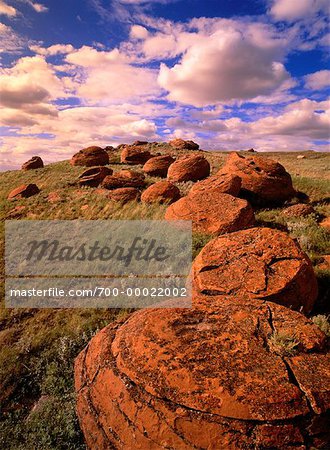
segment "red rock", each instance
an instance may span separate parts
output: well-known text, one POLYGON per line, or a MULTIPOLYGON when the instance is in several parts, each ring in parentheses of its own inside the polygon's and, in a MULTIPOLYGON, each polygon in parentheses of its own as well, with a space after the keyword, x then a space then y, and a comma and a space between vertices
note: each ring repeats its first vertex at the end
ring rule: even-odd
POLYGON ((141 181, 145 180, 145 176, 143 173, 136 171, 135 171, 128 169, 121 169, 120 171, 116 173, 116 175, 130 179, 140 179, 141 181))
POLYGON ((180 158, 170 165, 168 172, 168 180, 174 182, 197 181, 207 177, 210 173, 210 165, 206 158, 200 155, 187 155, 180 158))
POLYGON ((297 310, 303 310, 306 314, 310 312, 317 297, 317 283, 311 262, 295 241, 290 238, 288 234, 277 230, 266 228, 251 228, 215 238, 206 245, 193 262, 192 277, 195 290, 206 295, 227 295, 237 297, 244 297, 272 301, 297 310))
POLYGON ((27 206, 22 205, 18 205, 20 206, 17 206, 11 210, 10 210, 6 216, 6 219, 18 219, 25 215, 24 214, 26 207, 27 206))
POLYGON ((97 166, 99 167, 94 167, 85 171, 79 176, 78 180, 78 184, 82 186, 87 185, 85 186, 96 187, 104 180, 104 178, 109 175, 112 175, 113 171, 112 169, 102 166, 97 166))
POLYGON ((167 181, 161 181, 156 183, 155 183, 150 186, 142 193, 141 200, 146 203, 154 203, 154 202, 163 204, 164 203, 171 203, 178 200, 180 197, 180 190, 176 186, 171 183, 167 181))
POLYGON ((199 149, 199 145, 196 143, 190 140, 185 140, 178 138, 179 139, 175 139, 169 142, 169 145, 173 147, 174 148, 184 150, 197 150, 199 149))
POLYGON ((43 168, 44 166, 42 159, 38 156, 33 156, 33 157, 22 165, 22 170, 30 170, 34 169, 43 168))
POLYGON ((140 195, 140 191, 137 189, 133 187, 124 187, 126 188, 121 188, 112 190, 108 195, 108 198, 114 201, 122 203, 126 203, 130 201, 134 201, 139 199, 140 195))
POLYGON ((111 175, 112 175, 113 171, 113 170, 107 167, 101 166, 97 166, 99 167, 93 167, 90 169, 84 171, 80 176, 79 174, 78 183, 81 186, 87 186, 96 187, 103 181, 106 176, 111 175))
POLYGON ((128 187, 132 188, 138 188, 136 189, 143 188, 145 184, 145 183, 144 179, 140 176, 133 176, 121 175, 118 173, 113 174, 115 175, 107 176, 105 177, 101 185, 102 188, 109 189, 115 189, 128 187))
POLYGON ((169 155, 163 155, 161 156, 157 156, 152 158, 147 161, 143 167, 143 171, 148 175, 150 176, 165 177, 167 176, 169 166, 176 160, 169 155))
MULTIPOLYGON (((295 380, 295 365, 290 373, 285 361, 268 349, 267 342, 273 332, 273 318, 277 327, 277 315, 288 317, 292 335, 298 329, 305 328, 305 339, 314 350, 307 353, 302 347, 295 357, 308 364, 309 358, 325 357, 325 336, 313 323, 300 314, 279 305, 255 300, 226 299, 212 296, 213 309, 147 309, 137 312, 118 322, 109 325, 98 333, 75 360, 75 383, 77 394, 77 413, 89 449, 159 449, 170 448, 184 450, 198 449, 231 450, 278 448, 299 448, 304 445, 303 435, 306 440, 318 438, 324 445, 324 434, 320 433, 315 423, 326 416, 309 410, 310 394, 297 386, 295 380)), ((304 386, 316 378, 321 380, 315 386, 313 399, 319 391, 323 400, 324 386, 329 386, 329 379, 321 365, 316 365, 306 375, 304 386)))
POLYGON ((57 191, 53 191, 49 193, 47 198, 48 202, 53 203, 55 203, 61 201, 62 199, 60 195, 57 191))
POLYGON ((252 209, 246 200, 240 199, 227 194, 212 191, 210 192, 194 192, 172 204, 167 209, 165 215, 166 220, 192 220, 193 231, 214 234, 220 234, 227 233, 249 227, 254 224, 254 214, 252 209))
POLYGON ((304 217, 309 215, 315 213, 315 212, 314 208, 310 205, 306 204, 297 204, 290 206, 282 210, 282 214, 287 217, 304 217))
POLYGON ((121 153, 121 162, 125 164, 137 165, 141 164, 145 164, 152 156, 149 151, 142 146, 127 146, 125 147, 124 147, 121 153))
POLYGON ((107 152, 103 149, 96 146, 92 146, 81 150, 77 153, 71 158, 70 164, 74 166, 84 166, 88 167, 97 166, 103 166, 109 164, 109 157, 107 152))
POLYGON ((207 193, 213 191, 221 193, 226 193, 237 197, 240 191, 241 187, 241 179, 237 176, 229 174, 221 174, 215 176, 209 177, 202 181, 197 182, 189 191, 189 197, 196 193, 207 193))
POLYGON ((233 151, 229 156, 224 166, 219 172, 220 174, 225 173, 234 174, 238 176, 242 179, 242 190, 247 196, 250 201, 256 203, 281 203, 295 195, 295 191, 292 185, 291 177, 286 171, 284 167, 279 163, 263 156, 251 155, 243 155, 233 151))
POLYGON ((144 141, 136 140, 138 141, 134 141, 132 145, 133 146, 145 146, 149 144, 148 141, 144 141))
POLYGON ((34 184, 23 184, 13 190, 9 193, 8 198, 9 200, 16 199, 27 198, 37 194, 40 192, 39 188, 34 184))
POLYGON ((323 219, 320 223, 319 225, 323 228, 327 229, 325 230, 330 230, 330 217, 326 217, 328 218, 323 219))

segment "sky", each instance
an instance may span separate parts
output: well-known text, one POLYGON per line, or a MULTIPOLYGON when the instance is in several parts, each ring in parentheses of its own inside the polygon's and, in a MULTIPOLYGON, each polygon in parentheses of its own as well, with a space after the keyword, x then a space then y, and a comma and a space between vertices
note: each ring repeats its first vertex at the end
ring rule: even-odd
POLYGON ((17 168, 32 156, 40 155, 46 163, 67 159, 82 148, 92 145, 106 146, 132 142, 136 140, 168 141, 176 137, 195 140, 204 150, 239 150, 253 147, 259 151, 329 151, 330 109, 329 105, 330 79, 330 61, 329 0, 52 0, 40 2, 33 0, 0 0, 0 170, 17 168))

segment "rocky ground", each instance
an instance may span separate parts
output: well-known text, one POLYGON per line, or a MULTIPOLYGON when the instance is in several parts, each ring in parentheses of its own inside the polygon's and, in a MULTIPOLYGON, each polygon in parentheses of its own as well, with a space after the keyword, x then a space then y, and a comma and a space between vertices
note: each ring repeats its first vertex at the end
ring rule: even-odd
POLYGON ((325 448, 326 411, 329 394, 325 386, 329 327, 326 317, 329 312, 329 155, 311 152, 297 153, 270 153, 240 152, 231 154, 199 151, 194 143, 183 144, 180 140, 172 145, 138 143, 117 149, 92 147, 73 156, 72 160, 43 166, 41 158, 35 158, 16 171, 0 173, 1 215, 1 247, 3 252, 4 219, 168 219, 185 218, 193 221, 194 240, 194 310, 185 313, 141 312, 93 310, 6 310, 2 299, 0 314, 0 447, 8 449, 79 449, 85 447, 75 411, 76 399, 73 383, 73 363, 78 354, 76 373, 79 418, 88 444, 93 448, 211 448, 325 448), (156 357, 151 363, 130 338, 129 328, 139 331, 143 345, 156 357), (102 413, 104 422, 93 419, 92 408, 102 413), (112 352, 106 354, 109 364, 100 363, 112 340, 112 352), (314 369, 314 379, 308 378, 306 368, 314 369), (105 426, 112 427, 114 433, 104 434, 105 426), (175 366, 169 371, 167 357, 175 366), (108 377, 113 380, 112 385, 103 381, 108 377), (168 331, 159 337, 160 329, 168 331), (106 402, 107 395, 115 401, 106 402))

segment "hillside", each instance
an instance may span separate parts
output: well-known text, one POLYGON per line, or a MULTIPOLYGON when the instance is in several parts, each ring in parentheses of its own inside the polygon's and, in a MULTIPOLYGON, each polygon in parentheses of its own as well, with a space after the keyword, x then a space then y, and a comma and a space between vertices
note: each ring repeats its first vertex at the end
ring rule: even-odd
MULTIPOLYGON (((125 316, 128 310, 10 310, 4 308, 4 221, 11 219, 22 220, 45 219, 132 219, 163 219, 166 205, 148 205, 138 202, 133 202, 122 205, 111 201, 98 189, 78 186, 75 181, 84 168, 70 165, 68 161, 50 164, 42 169, 26 171, 13 171, 0 173, 1 255, 0 352, 0 448, 16 450, 25 449, 85 449, 75 413, 75 398, 73 386, 73 360, 96 332, 117 318, 125 316), (30 198, 11 201, 7 200, 8 193, 17 186, 34 182, 40 189, 40 193, 30 198)), ((330 275, 329 260, 323 257, 330 254, 329 231, 319 223, 330 215, 329 193, 330 173, 330 154, 309 152, 303 153, 304 158, 297 159, 298 153, 275 152, 258 154, 279 161, 291 175, 295 189, 301 192, 300 197, 291 200, 289 204, 307 201, 314 207, 316 212, 306 217, 287 217, 282 214, 283 207, 254 209, 258 224, 288 231, 291 237, 296 238, 313 263, 319 285, 319 296, 311 315, 329 314, 330 310, 328 300, 330 275)), ((226 152, 203 152, 211 165, 211 174, 215 174, 225 161, 226 152)), ((208 234, 194 233, 194 257, 210 238, 208 234)), ((131 167, 119 163, 119 153, 114 153, 109 167, 115 170, 131 167)), ((178 183, 182 196, 188 191, 192 183, 178 183)), ((155 177, 146 177, 147 186, 159 180, 155 177)), ((140 170, 142 166, 134 166, 134 170, 140 170)))

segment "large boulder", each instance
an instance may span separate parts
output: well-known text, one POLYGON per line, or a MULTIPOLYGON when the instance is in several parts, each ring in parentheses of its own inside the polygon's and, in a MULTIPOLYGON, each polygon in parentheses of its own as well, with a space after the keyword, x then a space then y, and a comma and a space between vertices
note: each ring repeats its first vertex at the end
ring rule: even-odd
POLYGON ((163 155, 159 156, 153 157, 147 161, 143 167, 143 171, 148 175, 151 176, 162 177, 166 178, 167 176, 168 169, 170 166, 175 160, 172 156, 168 155, 163 155))
POLYGON ((169 181, 176 182, 197 181, 205 178, 209 176, 210 172, 210 165, 206 158, 205 159, 202 155, 198 155, 186 155, 180 158, 170 165, 167 176, 169 181))
POLYGON ((109 325, 97 334, 75 361, 75 380, 78 418, 89 449, 177 449, 184 450, 199 449, 222 450, 270 449, 285 450, 297 448, 304 450, 306 441, 310 447, 328 448, 329 438, 326 412, 330 405, 329 355, 325 349, 325 335, 309 320, 299 313, 273 303, 219 298, 218 302, 213 301, 213 309, 194 308, 180 309, 147 309, 134 313, 127 318, 109 325), (270 344, 283 334, 297 344, 291 350, 270 344))
POLYGON ((253 155, 244 155, 233 151, 229 156, 224 166, 219 172, 219 174, 225 173, 239 176, 242 181, 242 191, 251 202, 256 204, 275 203, 281 203, 289 199, 295 195, 295 191, 292 184, 292 180, 290 175, 281 164, 266 157, 253 155))
POLYGON ((101 184, 101 187, 107 189, 111 189, 109 190, 127 187, 131 187, 139 189, 144 187, 145 183, 144 179, 140 176, 129 176, 117 173, 109 176, 106 176, 101 184))
POLYGON ((167 181, 162 181, 155 183, 150 186, 142 193, 141 200, 146 203, 172 203, 180 198, 180 191, 178 187, 171 183, 167 181))
POLYGON ((84 166, 88 167, 97 166, 103 166, 109 164, 109 156, 107 152, 100 147, 92 146, 81 150, 77 153, 71 158, 70 164, 74 166, 84 166))
POLYGON ((42 168, 44 167, 43 160, 38 156, 33 156, 32 158, 24 163, 21 168, 23 170, 31 170, 35 169, 42 168))
POLYGON ((121 153, 121 163, 126 164, 134 165, 145 164, 152 156, 147 148, 139 145, 137 146, 128 146, 124 147, 121 153))
POLYGON ((124 204, 129 202, 138 200, 140 197, 140 192, 137 188, 131 187, 123 187, 125 188, 120 188, 112 190, 107 196, 110 200, 124 204))
POLYGON ((30 197, 39 193, 40 191, 37 185, 32 183, 30 184, 23 184, 11 191, 8 196, 8 200, 10 200, 26 198, 30 197))
POLYGON ((199 149, 199 145, 193 141, 191 140, 184 140, 180 138, 178 138, 169 142, 169 145, 174 148, 182 150, 197 150, 199 149))
POLYGON ((165 220, 191 220, 193 231, 217 235, 230 232, 235 231, 249 227, 254 224, 254 214, 252 209, 247 201, 230 195, 215 191, 208 192, 194 192, 172 204, 167 209, 165 215, 165 220))
POLYGON ((200 193, 207 193, 213 191, 221 193, 226 193, 232 195, 236 197, 239 193, 241 188, 241 180, 238 176, 230 174, 221 174, 209 177, 204 180, 200 181, 193 185, 189 192, 190 198, 193 194, 200 193))
POLYGON ((145 180, 145 176, 143 173, 136 171, 128 169, 121 169, 120 171, 115 174, 118 175, 118 176, 130 179, 140 179, 141 181, 145 180))
POLYGON ((213 295, 226 295, 235 298, 237 297, 272 301, 290 308, 308 313, 311 311, 317 296, 317 282, 311 262, 299 246, 287 233, 269 228, 251 228, 215 238, 206 245, 195 259, 192 270, 192 280, 195 291, 208 296, 213 295))
POLYGON ((85 171, 79 176, 78 180, 78 184, 82 186, 87 185, 85 186, 96 187, 104 180, 104 178, 109 175, 112 175, 113 171, 112 169, 102 166, 97 166, 99 167, 94 167, 85 171))

